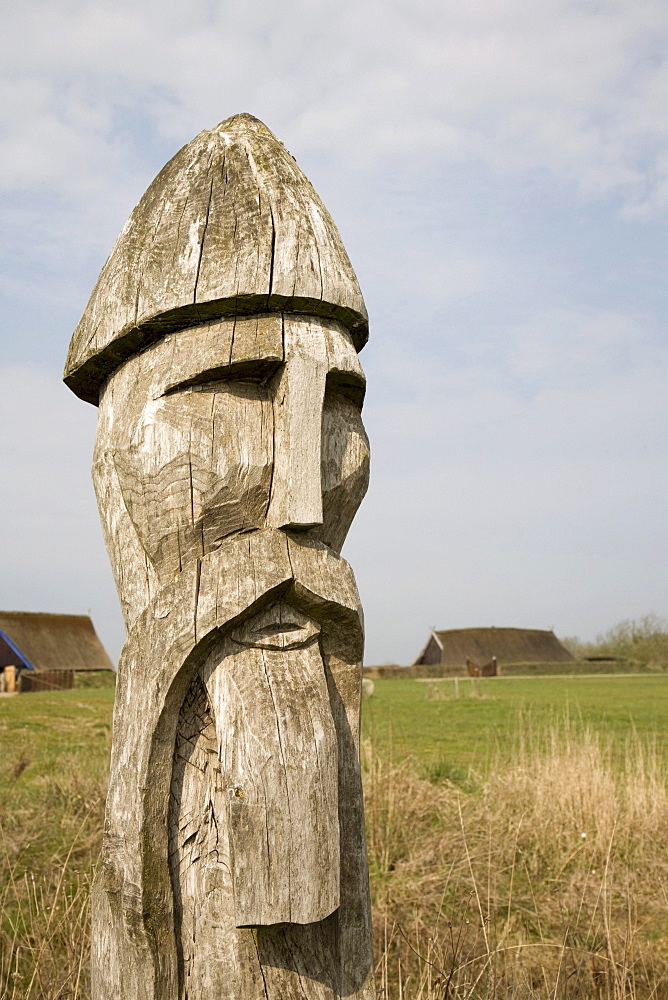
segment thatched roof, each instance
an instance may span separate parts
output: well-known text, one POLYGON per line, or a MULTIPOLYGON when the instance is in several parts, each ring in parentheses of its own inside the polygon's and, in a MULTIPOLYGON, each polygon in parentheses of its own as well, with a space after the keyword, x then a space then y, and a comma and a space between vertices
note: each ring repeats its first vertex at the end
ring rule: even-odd
POLYGON ((441 663, 448 665, 466 664, 467 658, 477 663, 484 663, 496 657, 499 664, 508 663, 546 663, 571 661, 575 658, 559 641, 553 631, 532 629, 492 627, 433 631, 431 635, 441 648, 441 663))
POLYGON ((70 670, 80 671, 103 670, 113 670, 113 665, 99 639, 89 616, 22 612, 0 612, 0 667, 17 663, 17 650, 24 665, 33 667, 39 672, 70 670))

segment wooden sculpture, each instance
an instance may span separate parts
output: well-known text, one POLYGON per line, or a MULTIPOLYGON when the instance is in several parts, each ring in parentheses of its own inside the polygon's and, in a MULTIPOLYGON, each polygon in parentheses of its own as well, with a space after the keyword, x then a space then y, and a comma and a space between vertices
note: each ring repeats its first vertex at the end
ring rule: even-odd
POLYGON ((70 346, 64 380, 77 395, 100 406, 93 475, 106 542, 129 634, 118 667, 111 768, 102 861, 93 893, 93 1000, 277 1000, 372 997, 370 910, 359 762, 359 721, 363 633, 361 610, 352 572, 339 553, 368 482, 368 444, 360 416, 365 380, 356 354, 367 338, 367 317, 359 287, 333 220, 289 153, 261 121, 241 114, 198 136, 164 167, 131 215, 102 271, 70 346))

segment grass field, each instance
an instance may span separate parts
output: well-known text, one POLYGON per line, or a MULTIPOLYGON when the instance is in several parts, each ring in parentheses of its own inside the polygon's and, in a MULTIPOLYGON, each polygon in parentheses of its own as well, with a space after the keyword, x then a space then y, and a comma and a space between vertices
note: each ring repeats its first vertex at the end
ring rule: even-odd
MULTIPOLYGON (((363 759, 377 960, 377 985, 384 1000, 666 1000, 668 996, 668 748, 665 721, 668 696, 668 676, 654 674, 629 677, 509 678, 460 681, 457 699, 453 681, 380 680, 364 706, 363 759)), ((77 689, 0 699, 0 997, 4 1000, 78 1000, 89 997, 86 957, 90 878, 100 845, 113 690, 77 689)))
POLYGON ((454 679, 421 681, 409 680, 375 680, 374 696, 364 705, 364 732, 383 753, 391 752, 396 763, 412 755, 422 766, 443 760, 459 767, 473 766, 484 771, 497 756, 511 754, 520 732, 548 726, 569 717, 614 740, 620 747, 631 731, 658 739, 668 754, 668 674, 510 678, 459 679, 459 698, 455 698, 454 679))

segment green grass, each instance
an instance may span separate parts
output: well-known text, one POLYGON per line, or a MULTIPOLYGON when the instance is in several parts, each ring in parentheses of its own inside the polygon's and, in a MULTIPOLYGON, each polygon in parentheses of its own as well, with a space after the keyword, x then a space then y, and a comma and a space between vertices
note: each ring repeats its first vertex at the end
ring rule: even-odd
MULTIPOLYGON (((492 754, 512 752, 521 719, 548 726, 567 715, 620 742, 634 729, 642 736, 655 736, 660 746, 668 751, 668 676, 653 674, 632 676, 489 678, 478 681, 479 697, 471 697, 473 685, 467 678, 459 681, 459 698, 454 699, 454 681, 376 680, 374 696, 363 703, 363 737, 372 739, 377 751, 390 751, 397 762, 412 755, 428 767, 466 769, 470 764, 482 770, 492 754)), ((42 795, 46 783, 70 776, 73 770, 103 774, 109 752, 113 690, 92 688, 25 695, 0 699, 0 789, 10 781, 13 796, 20 790, 23 796, 42 795)))
MULTIPOLYGON (((466 769, 470 764, 482 770, 492 754, 512 752, 521 718, 548 725, 567 715, 621 742, 634 728, 641 736, 655 736, 660 746, 668 749, 668 676, 653 674, 632 676, 489 678, 478 681, 479 697, 471 697, 472 681, 460 679, 458 700, 454 698, 454 681, 376 680, 374 696, 363 704, 363 737, 372 739, 378 751, 390 751, 397 762, 412 755, 428 767, 466 769)), ((73 769, 102 773, 109 755, 113 690, 92 688, 25 695, 0 699, 0 788, 11 778, 12 793, 42 795, 45 783, 70 775, 73 769), (18 766, 21 774, 13 777, 18 766)))
POLYGON ((32 693, 0 698, 0 996, 19 1000, 47 1000, 87 997, 88 899, 93 868, 99 856, 110 747, 113 689, 108 687, 32 693))
POLYGON ((668 675, 459 679, 457 699, 454 680, 376 680, 374 694, 364 704, 365 796, 377 954, 382 956, 380 984, 389 1000, 434 1000, 471 995, 476 1000, 593 1000, 665 1000, 668 996, 668 924, 666 916, 668 801, 668 675), (445 991, 450 974, 455 987, 445 991), (428 980, 436 970, 441 980, 428 980))
POLYGON ((484 774, 493 756, 513 754, 520 729, 547 727, 568 716, 574 721, 583 723, 621 746, 628 735, 635 730, 641 736, 655 738, 660 749, 668 752, 668 674, 625 676, 616 675, 587 677, 580 676, 482 679, 477 682, 480 697, 471 697, 475 683, 467 679, 459 679, 459 698, 455 698, 454 679, 424 681, 387 679, 375 681, 374 695, 364 703, 363 736, 372 740, 377 752, 390 752, 396 763, 410 756, 418 759, 424 768, 473 768, 484 774))
MULTIPOLYGON (((668 735, 664 721, 668 704, 668 674, 637 676, 460 679, 457 699, 454 681, 376 680, 374 695, 363 703, 365 795, 380 988, 389 1000, 444 1000, 443 982, 427 983, 436 968, 456 970, 457 997, 476 969, 474 999, 543 1000, 663 1000, 668 994, 668 929, 664 891, 668 881, 668 735)), ((89 941, 88 900, 92 870, 99 853, 111 734, 112 688, 82 688, 0 698, 0 996, 18 1000, 89 1000, 87 964, 89 941)))
POLYGON ((14 762, 23 754, 27 762, 22 775, 24 783, 29 784, 32 777, 54 775, 63 770, 63 758, 107 758, 114 690, 109 688, 83 688, 64 691, 31 693, 0 699, 0 740, 3 763, 14 762))
POLYGON ((110 688, 32 693, 0 699, 0 820, 3 835, 20 869, 42 864, 46 858, 57 856, 63 848, 63 827, 77 820, 71 809, 73 802, 83 816, 93 799, 102 796, 108 765, 111 737, 111 717, 114 692, 110 688), (44 810, 54 809, 55 822, 38 825, 25 838, 24 817, 40 808, 44 810))

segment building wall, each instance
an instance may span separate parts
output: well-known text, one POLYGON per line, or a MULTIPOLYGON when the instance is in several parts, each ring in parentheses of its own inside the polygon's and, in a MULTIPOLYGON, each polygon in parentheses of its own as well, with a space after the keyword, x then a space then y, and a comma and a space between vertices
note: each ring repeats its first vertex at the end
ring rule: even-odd
POLYGON ((432 635, 423 653, 417 662, 419 664, 423 664, 428 665, 441 663, 442 655, 441 648, 433 636, 432 635))
POLYGON ((20 689, 21 693, 40 691, 70 689, 74 687, 74 672, 65 670, 63 671, 53 671, 40 673, 32 671, 22 671, 20 681, 20 689))

